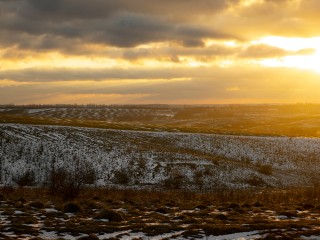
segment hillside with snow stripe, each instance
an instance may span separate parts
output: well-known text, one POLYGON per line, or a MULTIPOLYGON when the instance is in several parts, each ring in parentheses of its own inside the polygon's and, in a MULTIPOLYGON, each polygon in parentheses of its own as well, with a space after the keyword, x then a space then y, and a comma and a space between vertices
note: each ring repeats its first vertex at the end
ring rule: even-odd
POLYGON ((264 137, 219 135, 186 133, 150 132, 67 127, 49 126, 38 126, 15 124, 1 124, 0 129, 0 168, 2 184, 14 184, 14 179, 28 171, 35 172, 36 184, 41 185, 48 181, 48 176, 53 166, 57 168, 73 169, 80 163, 93 168, 96 174, 94 184, 102 186, 110 185, 119 186, 124 184, 119 177, 119 173, 126 177, 126 186, 135 187, 170 187, 196 189, 234 188, 272 186, 310 185, 312 176, 319 170, 320 158, 320 140, 315 138, 264 137), (265 173, 261 171, 262 167, 272 165, 272 172, 265 173))
POLYGON ((0 123, 43 125, 54 125, 80 127, 102 128, 107 129, 150 131, 163 132, 161 131, 219 134, 263 136, 317 137, 320 137, 320 120, 319 116, 320 112, 320 104, 262 105, 152 105, 92 105, 0 105, 0 123))

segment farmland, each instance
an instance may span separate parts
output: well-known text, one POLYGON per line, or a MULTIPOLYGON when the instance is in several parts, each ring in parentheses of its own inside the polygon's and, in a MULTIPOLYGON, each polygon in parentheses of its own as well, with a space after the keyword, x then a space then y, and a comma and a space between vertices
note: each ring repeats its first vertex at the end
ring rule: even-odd
POLYGON ((318 105, 266 106, 150 106, 69 106, 3 106, 0 111, 0 239, 176 239, 318 239, 320 223, 319 200, 320 141, 318 137, 318 105), (80 183, 77 193, 71 192, 73 185, 59 186, 69 184, 65 179, 80 183))
POLYGON ((150 131, 188 132, 228 134, 240 135, 297 136, 316 137, 320 135, 319 129, 320 125, 320 105, 310 104, 297 104, 295 105, 217 105, 207 106, 157 105, 103 106, 61 105, 57 106, 49 105, 19 106, 4 106, 0 107, 0 123, 17 123, 55 125, 74 126, 90 127, 112 129, 120 129, 150 131))
POLYGON ((232 188, 244 188, 252 186, 268 186, 272 187, 304 185, 310 185, 319 170, 320 139, 310 138, 266 137, 202 134, 194 133, 149 132, 145 131, 113 130, 90 128, 51 126, 38 126, 14 124, 4 124, 0 126, 1 142, 1 178, 3 183, 12 183, 14 176, 23 176, 27 170, 36 173, 36 182, 41 185, 45 183, 51 167, 72 169, 81 163, 92 168, 96 174, 95 184, 103 186, 122 183, 117 173, 121 172, 122 176, 126 178, 125 183, 130 186, 153 186, 157 188, 162 186, 169 180, 175 182, 177 188, 202 189, 213 189, 221 187, 232 188), (270 170, 266 172, 262 171, 265 166, 270 166, 270 170))

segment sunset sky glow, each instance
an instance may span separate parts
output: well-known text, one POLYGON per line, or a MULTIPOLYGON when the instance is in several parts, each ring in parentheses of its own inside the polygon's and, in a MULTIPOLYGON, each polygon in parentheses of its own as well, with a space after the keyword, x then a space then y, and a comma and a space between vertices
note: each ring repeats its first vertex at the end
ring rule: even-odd
POLYGON ((151 104, 155 103, 174 104, 266 103, 286 103, 309 102, 320 103, 320 0, 314 0, 155 0, 0 0, 0 104, 71 104, 75 103, 82 104, 92 103, 99 104, 151 104))

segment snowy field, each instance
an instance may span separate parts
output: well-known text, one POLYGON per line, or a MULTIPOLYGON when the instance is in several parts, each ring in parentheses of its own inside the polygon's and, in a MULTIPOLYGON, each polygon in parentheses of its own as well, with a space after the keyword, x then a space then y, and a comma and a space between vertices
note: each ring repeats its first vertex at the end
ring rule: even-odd
POLYGON ((12 124, 0 124, 0 171, 1 175, 0 200, 0 239, 46 240, 50 239, 83 240, 116 239, 154 240, 167 239, 237 239, 241 240, 258 239, 320 239, 319 189, 315 188, 319 183, 319 171, 320 139, 314 138, 270 137, 222 135, 208 134, 113 130, 90 128, 12 124), (10 188, 17 185, 17 180, 29 172, 34 175, 34 186, 43 186, 48 183, 48 177, 52 171, 61 168, 72 172, 84 169, 94 170, 95 175, 88 189, 84 190, 75 201, 73 206, 56 196, 48 195, 48 190, 41 188, 10 188), (311 188, 303 188, 303 186, 314 186, 311 188))
POLYGON ((39 186, 45 182, 52 166, 72 169, 80 162, 89 165, 94 169, 96 174, 94 184, 100 186, 124 184, 119 177, 119 172, 126 177, 125 185, 132 187, 161 187, 165 185, 170 186, 170 180, 178 181, 174 187, 191 189, 244 188, 250 187, 310 185, 319 170, 320 140, 315 138, 265 137, 177 133, 115 130, 51 126, 38 126, 14 124, 1 124, 0 129, 0 138, 1 180, 2 184, 14 184, 12 179, 22 175, 27 171, 35 172, 36 182, 39 186), (264 166, 269 166, 269 172, 262 171, 264 166))

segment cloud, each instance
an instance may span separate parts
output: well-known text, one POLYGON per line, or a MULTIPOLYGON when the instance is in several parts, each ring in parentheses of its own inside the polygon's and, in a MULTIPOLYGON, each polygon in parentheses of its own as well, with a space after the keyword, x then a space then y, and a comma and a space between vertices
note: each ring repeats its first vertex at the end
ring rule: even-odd
POLYGON ((319 16, 320 5, 318 0, 260 0, 254 1, 250 4, 242 4, 246 1, 242 0, 239 4, 234 5, 233 11, 226 12, 218 19, 220 20, 217 25, 213 23, 213 27, 222 26, 234 34, 247 40, 270 35, 276 36, 299 37, 310 37, 320 35, 320 29, 317 27, 320 23, 320 14, 319 16))
POLYGON ((14 0, 2 2, 3 14, 0 15, 0 44, 7 46, 17 45, 21 48, 42 49, 61 49, 65 45, 71 45, 72 41, 80 41, 84 43, 101 43, 107 45, 119 47, 134 47, 142 44, 167 41, 176 41, 187 47, 202 46, 204 38, 213 38, 222 39, 235 37, 229 34, 225 34, 222 29, 217 30, 200 22, 194 22, 193 17, 203 14, 217 12, 228 7, 228 1, 224 0, 211 1, 207 0, 193 1, 188 0, 184 1, 176 0, 168 2, 159 0, 147 1, 138 0, 133 2, 128 0, 107 1, 101 0, 86 1, 82 0, 14 0), (183 17, 187 11, 188 19, 183 17))
POLYGON ((311 54, 315 52, 315 49, 308 48, 306 49, 301 49, 297 51, 292 51, 284 50, 284 49, 264 44, 253 44, 255 45, 250 45, 242 50, 239 54, 238 56, 240 57, 247 58, 259 59, 266 58, 278 58, 286 56, 295 55, 306 55, 311 54))
POLYGON ((92 19, 105 18, 118 12, 139 13, 146 14, 144 13, 149 13, 153 15, 160 15, 165 14, 172 19, 178 19, 183 18, 184 20, 186 16, 192 16, 218 12, 228 7, 230 3, 238 2, 235 0, 217 0, 213 1, 209 0, 199 0, 196 2, 192 0, 174 0, 170 1, 154 0, 150 1, 138 0, 133 1, 129 0, 113 0, 109 1, 101 0, 93 0, 89 1, 85 0, 25 0, 26 4, 22 11, 26 15, 41 16, 45 15, 49 18, 76 19, 92 19))
POLYGON ((80 21, 59 23, 45 22, 41 23, 22 19, 10 20, 0 22, 0 26, 2 29, 0 43, 5 46, 10 46, 17 45, 21 48, 41 49, 49 50, 54 48, 61 49, 65 45, 70 45, 74 42, 89 43, 97 43, 119 47, 134 47, 143 44, 158 42, 172 41, 179 42, 186 47, 203 46, 203 39, 209 38, 224 39, 230 39, 232 36, 208 27, 185 24, 175 24, 154 16, 131 14, 126 13, 117 15, 107 20, 101 19, 90 21, 78 20, 80 21))
MULTIPOLYGON (((110 82, 109 80, 93 81, 85 81, 81 82, 72 80, 61 82, 40 82, 29 85, 8 85, 0 89, 0 103, 54 103, 58 102, 72 103, 76 102, 87 103, 93 102, 106 103, 179 103, 183 104, 194 103, 234 103, 238 101, 245 102, 246 100, 253 102, 295 102, 303 100, 306 101, 319 102, 318 91, 320 84, 317 74, 313 74, 303 71, 282 68, 276 69, 259 68, 249 69, 245 69, 219 70, 215 69, 210 71, 209 69, 200 68, 194 71, 194 77, 189 79, 180 79, 145 81, 135 79, 127 80, 122 83, 121 81, 110 82), (121 101, 121 96, 126 99, 121 101), (197 75, 195 72, 202 73, 197 75)), ((158 77, 164 76, 158 72, 158 77)))
POLYGON ((22 49, 30 49, 42 51, 56 50, 67 53, 79 49, 86 44, 99 44, 121 48, 131 48, 144 44, 162 42, 175 42, 186 48, 205 47, 205 39, 233 39, 241 41, 245 39, 249 40, 258 36, 273 35, 293 35, 302 34, 309 35, 315 33, 320 34, 317 26, 320 20, 317 10, 320 4, 317 0, 302 1, 298 0, 291 0, 275 1, 267 0, 257 1, 248 6, 243 4, 244 0, 201 0, 197 1, 185 0, 162 1, 158 0, 147 1, 141 0, 113 0, 109 1, 101 0, 13 0, 9 1, 0 1, 1 12, 0 17, 0 46, 7 47, 17 46, 22 49))
POLYGON ((252 39, 258 36, 275 35, 286 35, 290 36, 300 34, 307 36, 320 34, 319 29, 320 18, 318 13, 320 2, 316 0, 303 1, 299 0, 284 0, 280 1, 266 0, 256 1, 249 5, 244 5, 244 0, 201 0, 197 1, 187 0, 183 1, 179 0, 166 1, 156 0, 149 1, 139 0, 113 0, 109 1, 101 0, 13 0, 0 2, 1 13, 0 18, 0 46, 11 46, 16 45, 22 48, 45 50, 57 49, 62 51, 75 44, 79 48, 81 44, 96 43, 112 46, 129 48, 143 44, 168 41, 175 41, 186 47, 204 47, 204 39, 235 39, 239 40, 252 39))
POLYGON ((8 79, 20 82, 53 82, 62 81, 77 80, 81 81, 92 80, 96 80, 96 81, 108 79, 147 79, 149 80, 163 78, 171 79, 172 78, 183 77, 191 71, 190 69, 183 73, 176 69, 166 69, 166 72, 162 69, 130 69, 130 72, 126 69, 117 68, 107 69, 109 68, 101 69, 74 69, 66 68, 46 69, 28 68, 30 69, 8 70, 0 71, 0 79, 4 80, 8 79))
POLYGON ((238 47, 230 47, 220 44, 216 44, 208 47, 203 47, 199 46, 195 47, 189 47, 187 48, 179 46, 166 46, 159 48, 153 48, 149 49, 143 48, 125 49, 121 54, 121 58, 131 61, 142 59, 150 59, 154 58, 159 60, 164 59, 170 59, 174 62, 179 62, 179 57, 191 57, 196 59, 200 59, 201 61, 212 60, 215 58, 228 56, 235 55, 241 49, 238 47))
POLYGON ((261 60, 269 58, 281 58, 286 56, 314 54, 316 50, 307 47, 317 47, 306 44, 294 51, 263 44, 255 44, 266 36, 294 36, 305 37, 319 35, 320 15, 320 4, 318 0, 258 0, 254 1, 236 0, 173 0, 169 1, 157 0, 15 0, 0 0, 0 103, 7 102, 25 103, 41 102, 41 98, 47 102, 60 98, 70 102, 85 101, 120 101, 121 96, 125 99, 134 98, 134 103, 143 102, 205 102, 234 101, 248 99, 259 101, 276 99, 286 101, 300 98, 316 99, 315 90, 319 87, 318 75, 293 69, 274 68, 258 65, 261 60), (297 91, 293 89, 305 89, 305 92, 297 91))

